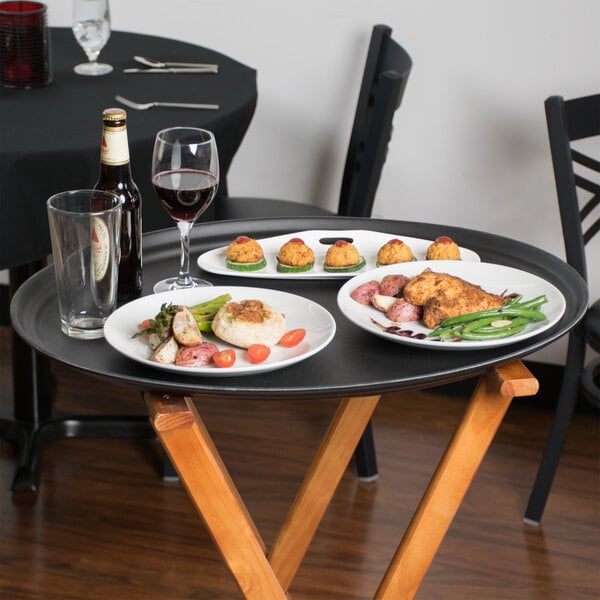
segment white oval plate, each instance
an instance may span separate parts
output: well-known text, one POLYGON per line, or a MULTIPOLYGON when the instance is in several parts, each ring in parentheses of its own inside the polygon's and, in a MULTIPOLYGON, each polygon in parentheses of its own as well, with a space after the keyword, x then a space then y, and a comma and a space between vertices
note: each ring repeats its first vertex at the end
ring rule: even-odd
MULTIPOLYGON (((323 307, 309 299, 285 292, 253 287, 214 286, 154 294, 140 298, 122 306, 109 316, 104 327, 104 334, 107 341, 115 350, 136 361, 155 368, 190 375, 225 377, 257 374, 283 368, 302 361, 318 352, 328 345, 335 333, 336 325, 333 316, 323 307), (231 368, 220 368, 213 364, 202 367, 184 367, 157 363, 150 360, 151 351, 144 336, 133 338, 141 322, 145 319, 155 317, 164 302, 191 306, 214 298, 229 292, 234 301, 249 299, 259 299, 285 314, 287 329, 305 328, 307 332, 303 341, 297 347, 287 348, 278 345, 271 347, 271 354, 264 363, 253 364, 248 360, 244 349, 236 348, 236 362, 231 368)), ((208 333, 203 333, 203 339, 214 343, 222 350, 235 347, 208 333)))
MULTIPOLYGON (((382 245, 394 238, 399 238, 410 247, 416 260, 425 260, 427 248, 433 241, 394 234, 363 230, 307 230, 256 240, 261 244, 267 263, 265 267, 256 271, 238 271, 230 269, 226 266, 226 245, 204 253, 197 259, 198 266, 205 271, 217 274, 248 278, 315 279, 326 279, 330 278, 347 279, 376 267, 377 252, 382 245), (328 272, 323 269, 326 254, 330 244, 323 243, 322 240, 350 239, 367 263, 358 271, 348 273, 328 272), (315 265, 310 271, 299 273, 282 273, 277 271, 277 256, 282 245, 294 237, 300 237, 315 253, 315 265)), ((461 261, 480 261, 478 254, 471 250, 460 247, 461 261)))
MULTIPOLYGON (((393 342, 418 346, 430 349, 451 350, 471 350, 475 348, 490 348, 515 343, 539 334, 551 327, 559 320, 565 311, 566 303, 563 295, 554 285, 535 275, 515 268, 489 263, 446 261, 424 261, 381 267, 357 276, 346 282, 339 290, 337 300, 340 310, 352 323, 369 332, 393 342), (393 324, 384 314, 371 306, 362 305, 350 298, 350 293, 360 285, 371 280, 381 281, 384 276, 390 274, 401 274, 412 277, 427 269, 460 277, 469 282, 480 286, 486 291, 497 294, 508 293, 519 293, 526 300, 545 294, 549 301, 541 306, 541 310, 547 317, 546 321, 530 323, 521 333, 503 339, 480 341, 443 341, 428 339, 421 340, 386 332, 383 328, 376 325, 373 321, 387 327, 393 324)), ((431 331, 420 320, 400 324, 401 328, 416 333, 427 333, 431 331)))

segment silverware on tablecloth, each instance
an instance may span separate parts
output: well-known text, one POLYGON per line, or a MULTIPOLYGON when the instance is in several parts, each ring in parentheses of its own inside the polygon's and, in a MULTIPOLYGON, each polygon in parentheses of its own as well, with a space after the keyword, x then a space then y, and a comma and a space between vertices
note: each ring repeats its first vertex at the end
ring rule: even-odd
POLYGON ((123 70, 124 73, 194 73, 211 73, 213 74, 218 73, 218 68, 211 66, 209 67, 179 68, 148 68, 144 69, 138 68, 128 68, 123 70))
POLYGON ((193 109, 215 110, 219 110, 219 105, 215 104, 192 103, 174 102, 167 102, 157 101, 142 103, 136 102, 116 94, 115 99, 119 102, 135 110, 147 110, 156 107, 184 108, 193 109))
POLYGON ((174 62, 163 62, 148 58, 140 56, 134 56, 134 60, 149 67, 159 68, 163 69, 169 67, 201 68, 203 67, 208 68, 212 68, 218 71, 218 65, 214 64, 196 63, 174 62))

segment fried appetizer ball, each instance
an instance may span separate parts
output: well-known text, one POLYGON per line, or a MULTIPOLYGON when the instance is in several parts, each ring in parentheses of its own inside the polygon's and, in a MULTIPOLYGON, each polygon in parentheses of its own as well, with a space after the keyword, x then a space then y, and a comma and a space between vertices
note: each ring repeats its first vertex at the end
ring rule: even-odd
POLYGON ((283 244, 279 250, 278 259, 277 270, 281 272, 304 272, 310 270, 314 266, 315 258, 313 250, 305 244, 303 240, 296 237, 283 244))
POLYGON ((227 267, 235 270, 248 271, 261 269, 266 265, 266 261, 263 250, 260 244, 255 240, 246 236, 238 236, 228 247, 226 251, 226 261, 227 267))
POLYGON ((410 248, 401 239, 394 238, 386 243, 378 250, 376 265, 381 266, 405 262, 409 262, 414 260, 414 256, 410 248))
POLYGON ((439 236, 428 248, 426 254, 426 260, 459 260, 461 259, 458 245, 450 238, 446 236, 439 236))
POLYGON ((222 340, 239 347, 246 348, 254 344, 263 344, 269 346, 276 345, 286 330, 286 323, 284 315, 274 308, 258 300, 253 299, 236 302, 230 302, 224 305, 216 314, 212 323, 212 330, 215 335, 222 340))
POLYGON ((346 272, 358 270, 364 266, 366 260, 359 253, 357 249, 353 244, 343 240, 337 240, 334 244, 330 246, 326 254, 324 270, 331 272, 346 272))

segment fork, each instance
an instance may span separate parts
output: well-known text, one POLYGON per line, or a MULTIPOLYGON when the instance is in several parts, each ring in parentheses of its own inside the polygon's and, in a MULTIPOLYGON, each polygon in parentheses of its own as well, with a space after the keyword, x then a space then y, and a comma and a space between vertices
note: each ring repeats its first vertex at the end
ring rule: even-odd
POLYGON ((194 109, 217 110, 219 109, 219 105, 215 104, 184 103, 178 102, 160 102, 156 101, 144 103, 136 102, 116 94, 115 99, 119 102, 135 110, 147 110, 156 107, 162 107, 183 108, 194 109))
POLYGON ((163 69, 168 67, 203 68, 214 70, 216 72, 218 69, 218 65, 214 64, 198 63, 170 62, 163 62, 145 57, 139 56, 134 56, 134 60, 149 67, 151 67, 163 69))

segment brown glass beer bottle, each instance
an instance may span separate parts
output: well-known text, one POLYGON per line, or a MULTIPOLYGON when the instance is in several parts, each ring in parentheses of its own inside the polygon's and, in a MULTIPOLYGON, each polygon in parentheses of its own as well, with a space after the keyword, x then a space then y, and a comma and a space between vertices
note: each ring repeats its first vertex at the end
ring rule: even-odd
POLYGON ((100 175, 94 189, 109 191, 121 198, 122 208, 118 289, 118 303, 126 302, 139 296, 142 289, 142 234, 141 211, 141 195, 137 186, 133 180, 131 172, 125 110, 118 108, 109 108, 102 111, 103 127, 100 160, 100 175))

